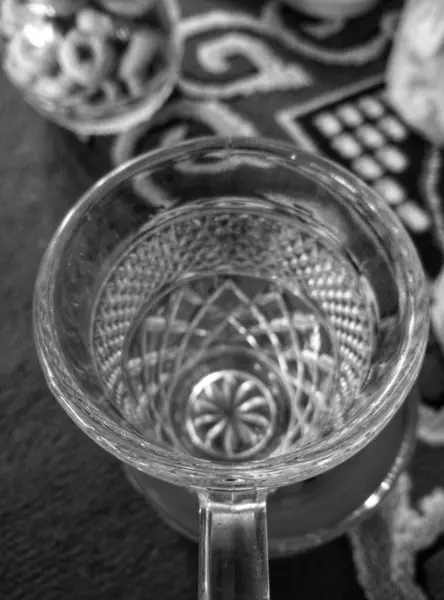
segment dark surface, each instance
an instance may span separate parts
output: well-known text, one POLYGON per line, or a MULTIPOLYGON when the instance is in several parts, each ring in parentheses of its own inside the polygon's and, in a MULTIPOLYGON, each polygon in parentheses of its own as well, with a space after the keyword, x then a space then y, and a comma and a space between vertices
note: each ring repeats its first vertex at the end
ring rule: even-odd
MULTIPOLYGON (((194 545, 180 537, 163 524, 125 480, 119 464, 80 432, 47 391, 33 345, 31 305, 34 280, 43 251, 61 218, 92 180, 87 167, 95 141, 86 146, 76 145, 77 153, 70 150, 72 142, 34 113, 4 79, 0 76, 0 262, 0 597, 11 600, 102 598, 130 599, 163 598, 168 600, 196 598, 197 552, 194 545)), ((324 547, 296 558, 271 562, 272 598, 365 599, 363 588, 358 584, 349 541, 344 537, 324 547)), ((421 497, 444 483, 441 451, 421 443, 411 469, 416 487, 412 498, 421 497)), ((442 566, 439 540, 420 556, 419 574, 422 586, 427 587, 429 581, 433 599, 444 596, 439 576, 432 577, 442 566)), ((440 405, 443 369, 439 350, 431 348, 424 387, 430 404, 440 405)), ((430 270, 436 274, 440 267, 436 260, 437 251, 433 235, 423 247, 423 260, 434 256, 430 270)), ((272 94, 252 104, 250 113, 270 116, 265 100, 272 101, 272 94)), ((229 101, 242 112, 246 99, 238 97, 229 101)), ((372 549, 367 565, 376 564, 380 557, 372 549)), ((422 141, 412 146, 425 153, 422 141)), ((420 598, 399 592, 398 598, 420 598)), ((268 124, 266 133, 274 135, 273 125, 268 124)), ((379 592, 371 598, 385 599, 379 592)))

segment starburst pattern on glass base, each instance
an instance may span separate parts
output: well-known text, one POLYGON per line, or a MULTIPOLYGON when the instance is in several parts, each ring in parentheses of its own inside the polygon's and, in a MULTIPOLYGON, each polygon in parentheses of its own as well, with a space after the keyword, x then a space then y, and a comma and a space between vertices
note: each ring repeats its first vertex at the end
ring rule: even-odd
POLYGON ((226 370, 209 374, 195 385, 189 399, 187 411, 186 428, 194 445, 208 454, 220 459, 245 459, 258 453, 267 443, 273 435, 275 429, 277 408, 275 401, 270 391, 261 381, 250 374, 234 370, 226 370))

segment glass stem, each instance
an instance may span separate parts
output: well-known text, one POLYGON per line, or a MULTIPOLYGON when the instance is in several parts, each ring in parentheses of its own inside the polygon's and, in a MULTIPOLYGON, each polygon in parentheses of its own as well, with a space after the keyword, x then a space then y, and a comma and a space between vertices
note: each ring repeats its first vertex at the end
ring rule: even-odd
POLYGON ((270 600, 269 583, 267 525, 266 506, 266 492, 234 493, 205 491, 199 494, 200 508, 200 548, 199 571, 199 600, 270 600))

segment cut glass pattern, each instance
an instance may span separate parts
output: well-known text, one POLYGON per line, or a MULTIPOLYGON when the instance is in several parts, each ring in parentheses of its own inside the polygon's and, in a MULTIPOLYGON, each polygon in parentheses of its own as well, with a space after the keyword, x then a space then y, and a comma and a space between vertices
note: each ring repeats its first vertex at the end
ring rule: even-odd
POLYGON ((152 441, 206 458, 222 460, 240 460, 283 453, 315 441, 342 426, 351 410, 359 405, 359 390, 368 372, 373 349, 374 319, 368 287, 345 256, 326 242, 279 218, 234 212, 225 214, 196 214, 195 218, 171 220, 153 234, 141 233, 111 269, 101 289, 94 312, 91 348, 106 397, 152 441))

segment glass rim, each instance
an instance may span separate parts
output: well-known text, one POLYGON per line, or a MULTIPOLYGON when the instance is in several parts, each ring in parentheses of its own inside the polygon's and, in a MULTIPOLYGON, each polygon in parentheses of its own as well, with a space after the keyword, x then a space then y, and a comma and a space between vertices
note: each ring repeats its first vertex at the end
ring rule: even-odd
MULTIPOLYGON (((189 484, 198 487, 276 487, 313 477, 343 462, 358 452, 380 432, 401 406, 417 379, 427 345, 429 308, 425 279, 419 257, 412 240, 399 219, 381 197, 362 181, 344 168, 324 157, 299 149, 291 144, 266 138, 216 137, 201 137, 179 144, 173 148, 159 149, 142 154, 113 169, 89 188, 69 211, 57 228, 43 257, 37 277, 34 295, 34 332, 37 350, 48 385, 58 401, 79 427, 97 443, 121 460, 152 475, 180 485, 189 484), (144 171, 157 169, 190 154, 216 150, 230 152, 238 151, 264 153, 290 164, 310 166, 323 170, 323 176, 361 197, 360 204, 368 209, 404 252, 399 266, 404 284, 405 313, 403 317, 402 351, 391 372, 367 399, 368 405, 339 432, 316 443, 283 455, 240 463, 216 463, 175 452, 147 440, 118 424, 98 409, 88 405, 87 398, 80 385, 75 386, 75 401, 52 373, 50 354, 58 349, 56 329, 54 323, 49 327, 52 345, 51 349, 44 343, 37 307, 43 296, 48 300, 47 315, 50 321, 54 313, 50 300, 57 263, 61 262, 64 248, 78 225, 89 211, 115 188, 144 171), (423 281, 424 289, 419 289, 418 280, 412 281, 407 271, 413 269, 423 281)), ((63 367, 77 385, 76 380, 63 356, 63 367)))

